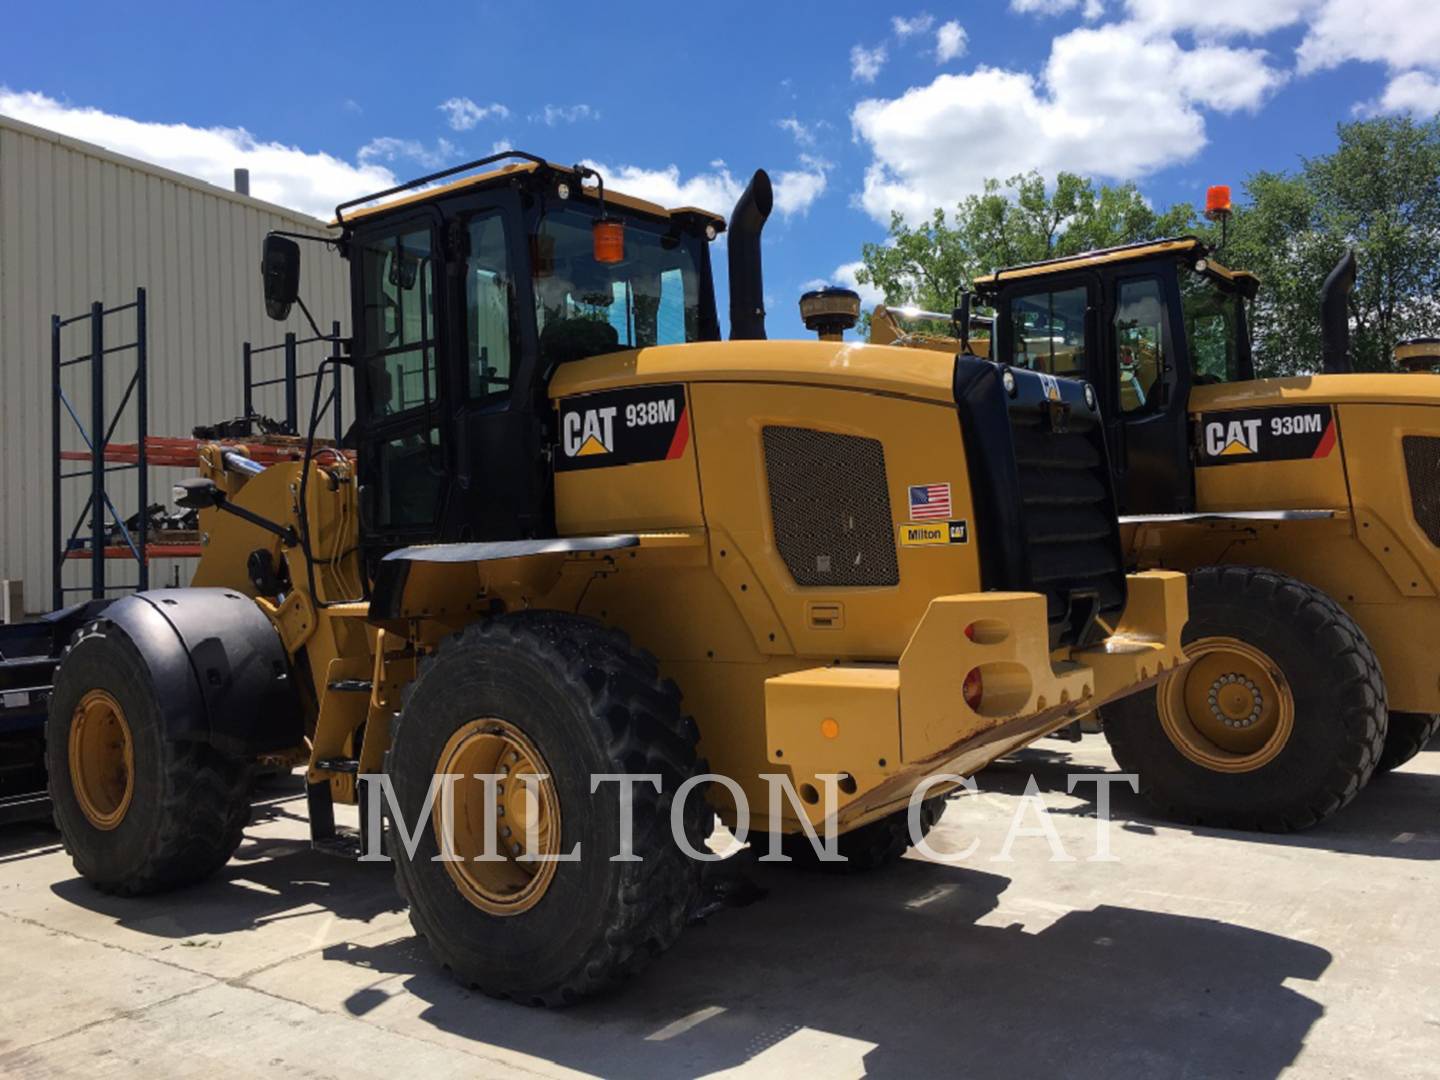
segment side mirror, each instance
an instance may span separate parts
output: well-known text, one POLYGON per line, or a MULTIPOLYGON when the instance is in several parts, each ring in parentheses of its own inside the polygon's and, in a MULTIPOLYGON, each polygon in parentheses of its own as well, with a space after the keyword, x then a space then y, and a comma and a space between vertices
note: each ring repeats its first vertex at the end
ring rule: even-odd
POLYGON ((266 236, 263 244, 261 274, 267 314, 277 321, 286 319, 298 296, 300 271, 300 248, 294 240, 271 233, 266 236))
POLYGON ((195 477, 181 481, 173 485, 172 494, 173 501, 179 506, 186 509, 207 509, 215 507, 224 501, 223 494, 214 482, 205 477, 195 477))

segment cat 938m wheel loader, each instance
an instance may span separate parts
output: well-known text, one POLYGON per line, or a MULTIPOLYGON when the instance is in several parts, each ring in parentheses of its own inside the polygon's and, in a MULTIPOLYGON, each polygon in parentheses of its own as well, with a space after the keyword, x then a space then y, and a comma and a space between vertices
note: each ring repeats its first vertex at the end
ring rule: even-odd
MULTIPOLYGON (((200 507, 207 547, 191 588, 150 591, 117 602, 75 638, 60 666, 48 725, 55 811, 79 872, 107 892, 142 894, 195 881, 226 863, 247 819, 246 774, 258 761, 305 763, 316 842, 335 845, 334 802, 384 803, 385 843, 414 922, 439 959, 470 985, 528 1002, 563 1003, 616 983, 673 942, 693 904, 712 816, 762 837, 833 824, 839 855, 867 865, 897 856, 912 793, 922 831, 955 779, 1181 666, 1186 581, 1171 571, 1126 575, 1099 413, 1087 383, 1003 369, 986 361, 833 341, 765 341, 758 239, 773 193, 759 171, 728 222, 732 341, 720 341, 708 251, 726 221, 607 192, 594 171, 507 153, 381 195, 392 201, 338 209, 335 245, 351 265, 355 426, 343 449, 310 443, 306 460, 260 468, 239 447, 208 444, 179 501, 200 507)), ((298 299, 299 245, 272 234, 262 258, 268 308, 279 317, 298 299)))

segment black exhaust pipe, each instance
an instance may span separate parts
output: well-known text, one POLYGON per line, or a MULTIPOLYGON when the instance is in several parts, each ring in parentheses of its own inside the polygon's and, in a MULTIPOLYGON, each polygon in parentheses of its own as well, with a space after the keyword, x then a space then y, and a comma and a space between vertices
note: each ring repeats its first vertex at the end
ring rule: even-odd
POLYGON ((733 210, 727 232, 730 299, 730 339, 735 340, 762 340, 766 339, 761 246, 761 232, 773 206, 773 191, 770 179, 764 170, 757 170, 733 210))
POLYGON ((1348 301, 1354 286, 1357 270, 1357 262, 1353 249, 1348 251, 1324 281, 1320 294, 1321 312, 1322 372, 1329 374, 1349 373, 1354 369, 1349 350, 1350 343, 1348 301))

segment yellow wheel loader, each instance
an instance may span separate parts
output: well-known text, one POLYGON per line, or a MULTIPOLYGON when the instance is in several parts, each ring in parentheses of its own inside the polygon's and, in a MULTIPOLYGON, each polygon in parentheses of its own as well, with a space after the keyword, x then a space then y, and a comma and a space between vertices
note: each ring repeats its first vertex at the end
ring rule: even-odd
MULTIPOLYGON (((1260 286, 1253 274, 1227 269, 1201 240, 1181 237, 1005 269, 978 280, 952 317, 930 314, 928 335, 912 329, 927 313, 881 310, 872 321, 872 341, 988 355, 1013 369, 1088 380, 1098 392, 1130 566, 1187 571, 1191 617, 1184 640, 1193 664, 1166 677, 1155 689, 1099 710, 1119 766, 1138 775, 1142 790, 1163 812, 1188 821, 1219 826, 1284 830, 1311 826, 1352 799, 1376 769, 1391 769, 1417 752, 1440 725, 1440 668, 1432 647, 1440 633, 1440 380, 1424 374, 1350 374, 1346 304, 1356 269, 1348 255, 1323 287, 1324 353, 1316 376, 1256 379, 1245 306, 1260 286), (993 308, 993 332, 971 343, 959 323, 972 305, 993 308)), ((1418 341, 1401 347, 1403 365, 1427 372, 1440 358, 1440 346, 1418 341)))
MULTIPOLYGON (((243 446, 207 444, 178 501, 198 508, 207 546, 191 588, 150 591, 116 602, 73 640, 57 675, 47 735, 56 814, 78 871, 102 890, 133 895, 194 882, 226 863, 246 822, 245 777, 258 762, 305 765, 314 843, 391 859, 416 929, 457 977, 487 992, 533 1003, 563 1004, 622 980, 675 941, 695 901, 713 815, 757 842, 833 830, 839 861, 862 869, 892 861, 935 820, 937 799, 984 764, 1178 668, 1186 609, 1184 575, 1167 571, 1126 575, 1097 402, 1089 386, 975 360, 837 341, 765 341, 759 237, 773 194, 759 171, 728 222, 732 341, 721 342, 709 258, 725 219, 609 193, 595 172, 508 152, 380 194, 386 203, 339 207, 334 244, 351 265, 353 337, 345 360, 359 415, 344 449, 310 441, 304 461, 258 467, 243 446), (362 841, 335 826, 334 804, 360 802, 362 841)), ((262 257, 268 309, 279 318, 300 298, 298 238, 270 235, 262 257)), ((815 312, 812 321, 829 339, 858 312, 815 312)))

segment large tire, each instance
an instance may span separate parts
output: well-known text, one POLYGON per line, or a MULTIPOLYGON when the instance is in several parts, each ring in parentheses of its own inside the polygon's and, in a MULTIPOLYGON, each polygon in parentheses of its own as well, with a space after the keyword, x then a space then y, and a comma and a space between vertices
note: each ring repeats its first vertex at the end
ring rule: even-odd
POLYGON ((1202 656, 1151 689, 1103 707, 1102 726, 1120 769, 1137 774, 1141 793, 1165 815, 1189 823, 1229 828, 1287 831, 1309 828, 1350 802, 1372 775, 1384 744, 1387 726, 1386 695, 1378 660, 1359 626, 1330 597, 1310 586, 1265 568, 1206 567, 1189 574, 1190 619, 1182 637, 1202 656), (1265 705, 1266 722, 1275 725, 1252 733, 1266 740, 1256 748, 1229 752, 1245 735, 1214 727, 1217 723, 1244 729, 1262 710, 1263 697, 1288 698, 1290 725, 1285 727, 1283 706, 1265 705), (1232 720, 1217 707, 1216 694, 1253 693, 1256 713, 1232 720), (1244 671, 1246 654, 1263 658, 1254 682, 1221 673, 1239 655, 1237 670, 1244 671), (1196 692, 1195 679, 1213 714, 1175 704, 1196 692), (1272 696, 1255 689, 1255 683, 1277 690, 1272 696), (1226 653, 1227 644, 1242 651, 1226 653))
POLYGON ((132 642, 118 627, 101 619, 78 632, 57 668, 46 731, 46 751, 50 791, 56 822, 78 873, 102 891, 129 896, 158 892, 198 882, 222 868, 237 848, 250 815, 248 771, 244 764, 224 757, 202 742, 168 738, 146 665, 132 642), (93 742, 95 725, 109 713, 108 732, 126 731, 129 747, 121 773, 99 777, 83 765, 77 747, 93 742), (113 791, 103 790, 113 778, 113 791))
POLYGON ((1388 772, 1407 762, 1417 755, 1440 730, 1440 715, 1434 714, 1391 712, 1389 716, 1388 731, 1376 772, 1388 772))
MULTIPOLYGON (((785 834, 781 841, 781 852, 802 867, 826 873, 845 875, 867 873, 887 867, 899 861, 912 844, 909 828, 907 808, 843 834, 837 838, 837 852, 846 861, 822 860, 805 833, 785 834)), ((945 798, 939 795, 920 803, 920 830, 922 839, 928 835, 943 811, 945 798)))
MULTIPOLYGON (((701 771, 696 724, 682 713, 679 690, 660 676, 653 658, 630 645, 626 636, 582 617, 535 611, 501 616, 468 626, 423 660, 396 723, 386 765, 405 824, 420 833, 413 858, 397 840, 397 824, 391 820, 390 845, 399 891, 410 906, 412 923, 437 958, 460 982, 495 996, 537 1005, 564 1005, 608 988, 633 975, 676 940, 698 896, 701 863, 682 852, 670 834, 673 797, 682 782, 701 771), (470 898, 486 889, 459 878, 463 871, 432 860, 440 852, 432 815, 422 815, 429 785, 443 759, 503 727, 507 738, 528 746, 549 775, 560 828, 552 850, 565 854, 582 844, 580 861, 556 863, 548 883, 501 913, 470 898), (590 776, 617 773, 658 773, 662 788, 634 783, 633 851, 641 861, 610 861, 621 849, 618 786, 609 782, 591 795, 590 776)), ((683 826, 691 848, 703 851, 711 815, 702 789, 690 791, 683 826)), ((456 820, 476 820, 457 781, 456 820)), ((482 868, 475 875, 505 872, 482 868)))

